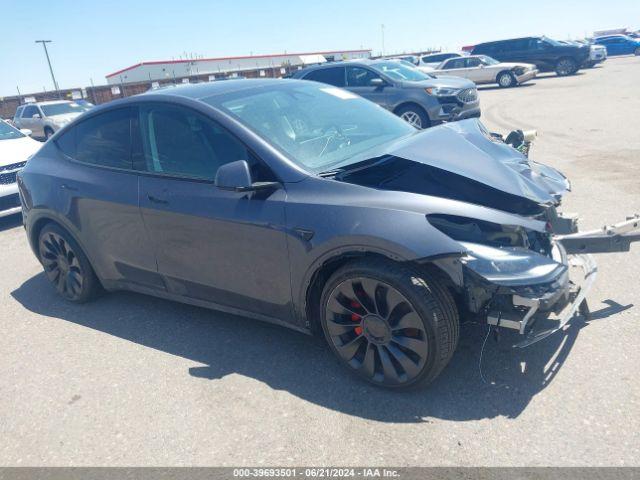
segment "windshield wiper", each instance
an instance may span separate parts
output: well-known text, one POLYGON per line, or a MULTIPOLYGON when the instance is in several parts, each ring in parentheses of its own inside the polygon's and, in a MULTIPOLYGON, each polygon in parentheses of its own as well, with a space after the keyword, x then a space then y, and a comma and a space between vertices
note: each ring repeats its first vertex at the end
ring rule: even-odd
POLYGON ((380 157, 375 157, 341 167, 321 172, 318 173, 318 176, 325 178, 333 178, 346 173, 362 170, 375 166, 379 165, 394 157, 390 155, 385 155, 380 157))

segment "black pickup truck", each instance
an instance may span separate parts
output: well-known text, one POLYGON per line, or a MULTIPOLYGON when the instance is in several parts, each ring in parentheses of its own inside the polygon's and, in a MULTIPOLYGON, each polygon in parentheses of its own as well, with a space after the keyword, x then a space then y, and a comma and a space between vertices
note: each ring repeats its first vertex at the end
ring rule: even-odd
POLYGON ((472 55, 483 54, 504 62, 521 62, 535 64, 540 71, 555 71, 560 77, 576 73, 582 64, 589 58, 590 50, 588 45, 581 46, 564 44, 543 36, 544 37, 528 37, 482 43, 475 46, 472 51, 472 55))

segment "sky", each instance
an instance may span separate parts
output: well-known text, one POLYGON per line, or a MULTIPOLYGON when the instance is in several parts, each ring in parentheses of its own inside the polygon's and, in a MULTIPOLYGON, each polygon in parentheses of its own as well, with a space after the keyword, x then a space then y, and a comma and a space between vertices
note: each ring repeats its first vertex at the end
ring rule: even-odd
POLYGON ((587 0, 583 1, 519 0, 446 1, 416 0, 208 0, 156 1, 62 0, 0 0, 3 46, 0 50, 0 96, 31 93, 54 88, 42 46, 34 42, 41 39, 52 40, 48 47, 55 75, 61 89, 106 84, 105 75, 142 61, 177 59, 188 54, 208 57, 368 48, 377 53, 382 50, 382 25, 384 25, 384 46, 386 54, 425 50, 434 47, 454 51, 465 45, 496 39, 541 34, 560 39, 584 37, 595 30, 624 27, 640 30, 640 0, 587 0))

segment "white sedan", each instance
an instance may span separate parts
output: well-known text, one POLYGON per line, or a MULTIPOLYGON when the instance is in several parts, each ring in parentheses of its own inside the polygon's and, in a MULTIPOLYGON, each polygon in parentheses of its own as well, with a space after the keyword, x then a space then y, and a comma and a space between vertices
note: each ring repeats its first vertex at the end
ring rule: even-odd
POLYGON ((27 130, 19 130, 0 119, 0 217, 11 215, 21 211, 16 175, 18 171, 24 167, 28 158, 40 148, 43 144, 30 138, 31 131, 27 130))
POLYGON ((463 77, 473 81, 477 84, 496 83, 501 87, 505 88, 515 86, 523 83, 535 77, 538 72, 535 65, 523 63, 511 63, 501 62, 485 55, 474 55, 470 56, 449 59, 442 62, 431 74, 437 76, 442 76, 449 75, 463 77))

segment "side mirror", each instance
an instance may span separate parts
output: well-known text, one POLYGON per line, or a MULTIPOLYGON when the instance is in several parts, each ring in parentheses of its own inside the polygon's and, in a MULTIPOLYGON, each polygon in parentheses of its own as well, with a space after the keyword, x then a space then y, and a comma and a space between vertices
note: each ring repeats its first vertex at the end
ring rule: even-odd
POLYGON ((32 119, 37 119, 41 118, 40 114, 38 113, 32 115, 32 119))
POLYGON ((238 160, 219 167, 215 178, 215 186, 223 190, 227 190, 239 192, 248 192, 260 190, 277 188, 279 184, 276 182, 253 182, 252 180, 248 162, 244 160, 238 160))
POLYGON ((31 136, 33 132, 29 129, 20 129, 20 132, 25 135, 27 136, 31 136))
POLYGON ((377 77, 370 80, 370 86, 377 87, 382 87, 386 85, 387 83, 381 78, 377 77))

